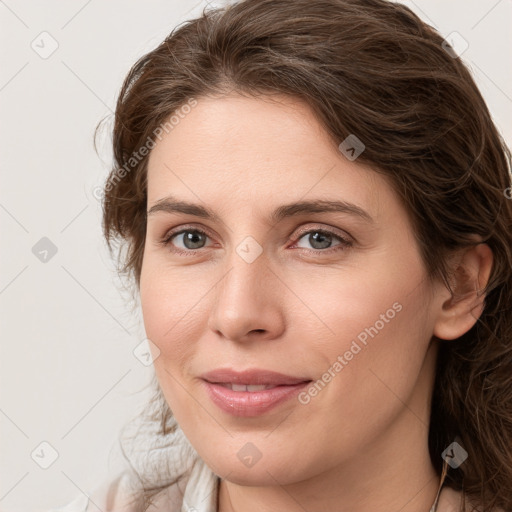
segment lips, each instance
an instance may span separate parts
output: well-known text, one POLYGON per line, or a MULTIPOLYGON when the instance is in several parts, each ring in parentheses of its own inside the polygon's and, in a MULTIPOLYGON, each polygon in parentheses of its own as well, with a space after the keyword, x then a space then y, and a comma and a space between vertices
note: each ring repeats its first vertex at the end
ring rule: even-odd
POLYGON ((205 390, 212 402, 225 412, 238 417, 253 417, 261 415, 287 402, 301 391, 312 380, 307 378, 291 376, 267 370, 253 369, 239 372, 229 369, 218 369, 202 375, 205 390))

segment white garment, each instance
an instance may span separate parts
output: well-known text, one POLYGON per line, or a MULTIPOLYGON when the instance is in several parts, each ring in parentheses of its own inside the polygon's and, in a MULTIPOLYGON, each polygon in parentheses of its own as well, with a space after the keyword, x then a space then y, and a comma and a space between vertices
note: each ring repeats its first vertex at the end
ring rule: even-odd
POLYGON ((217 512, 217 495, 220 478, 210 470, 194 449, 175 420, 173 419, 174 432, 164 437, 159 434, 159 426, 153 422, 132 423, 137 435, 136 441, 131 443, 130 448, 131 452, 128 456, 133 469, 127 469, 117 474, 116 478, 103 482, 87 496, 82 493, 64 507, 52 509, 47 512, 139 512, 135 505, 129 503, 130 491, 140 478, 152 485, 164 485, 181 477, 179 481, 169 486, 156 497, 150 512, 217 512))
MULTIPOLYGON (((151 508, 151 512, 217 512, 217 495, 219 478, 207 467, 203 461, 198 460, 192 469, 190 476, 183 480, 178 484, 173 485, 164 493, 160 497, 151 508), (183 494, 183 484, 185 489, 183 494)), ((47 512, 139 512, 134 506, 127 505, 123 496, 123 490, 130 480, 128 471, 120 474, 119 486, 112 490, 113 503, 109 503, 109 491, 112 482, 106 482, 92 492, 90 496, 82 495, 78 496, 64 507, 53 509, 47 512)))

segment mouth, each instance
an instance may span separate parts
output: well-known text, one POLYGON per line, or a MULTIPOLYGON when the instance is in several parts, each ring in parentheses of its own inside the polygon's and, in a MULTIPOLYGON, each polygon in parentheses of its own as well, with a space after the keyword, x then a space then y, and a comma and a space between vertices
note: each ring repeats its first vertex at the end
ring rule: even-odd
POLYGON ((298 377, 284 374, 269 370, 255 368, 242 371, 237 371, 230 368, 219 368, 201 375, 201 378, 213 384, 241 385, 246 386, 265 386, 274 387, 282 385, 292 385, 311 380, 309 377, 298 377))
POLYGON ((224 387, 233 391, 239 392, 243 391, 250 392, 257 392, 275 388, 279 386, 271 385, 249 385, 230 383, 211 383, 224 387))
POLYGON ((202 378, 207 394, 213 403, 226 413, 240 417, 252 417, 261 415, 280 405, 283 405, 296 395, 313 380, 289 376, 278 373, 262 370, 253 370, 242 372, 236 372, 230 369, 220 369, 203 375, 202 378))

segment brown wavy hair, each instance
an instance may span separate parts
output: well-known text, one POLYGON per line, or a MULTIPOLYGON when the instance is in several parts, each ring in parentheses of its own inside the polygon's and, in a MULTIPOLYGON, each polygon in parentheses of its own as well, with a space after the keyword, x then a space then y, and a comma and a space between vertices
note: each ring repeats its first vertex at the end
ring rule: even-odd
MULTIPOLYGON (((495 258, 486 290, 485 309, 474 327, 455 341, 436 340, 440 345, 433 395, 428 447, 434 467, 441 474, 442 452, 456 438, 469 454, 465 463, 449 472, 445 483, 483 505, 482 512, 488 512, 497 507, 512 511, 512 246, 511 153, 494 124, 483 98, 465 64, 443 42, 443 37, 403 5, 383 0, 244 0, 222 9, 205 10, 200 17, 177 26, 157 48, 140 58, 129 71, 118 97, 113 130, 114 164, 104 188, 103 227, 108 245, 118 258, 120 272, 139 287, 146 232, 146 195, 147 148, 172 115, 184 116, 185 106, 205 96, 221 96, 232 91, 251 96, 284 94, 305 100, 336 145, 353 133, 367 146, 357 160, 388 176, 410 216, 428 275, 448 283, 447 255, 453 250, 475 245, 473 234, 489 245, 495 258)), ((146 412, 149 421, 157 422, 163 441, 172 429, 172 414, 155 384, 157 412, 146 412)), ((172 481, 156 486, 143 484, 143 494, 148 500, 172 481)))

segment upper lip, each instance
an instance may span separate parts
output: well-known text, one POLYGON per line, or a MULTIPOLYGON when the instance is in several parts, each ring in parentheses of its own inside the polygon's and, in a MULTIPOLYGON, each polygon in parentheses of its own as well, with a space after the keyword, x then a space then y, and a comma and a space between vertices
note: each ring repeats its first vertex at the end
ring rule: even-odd
POLYGON ((243 385, 293 385, 304 382, 308 382, 312 379, 291 376, 268 370, 260 369, 251 369, 239 372, 228 368, 219 368, 203 374, 199 377, 211 383, 231 383, 243 385))

